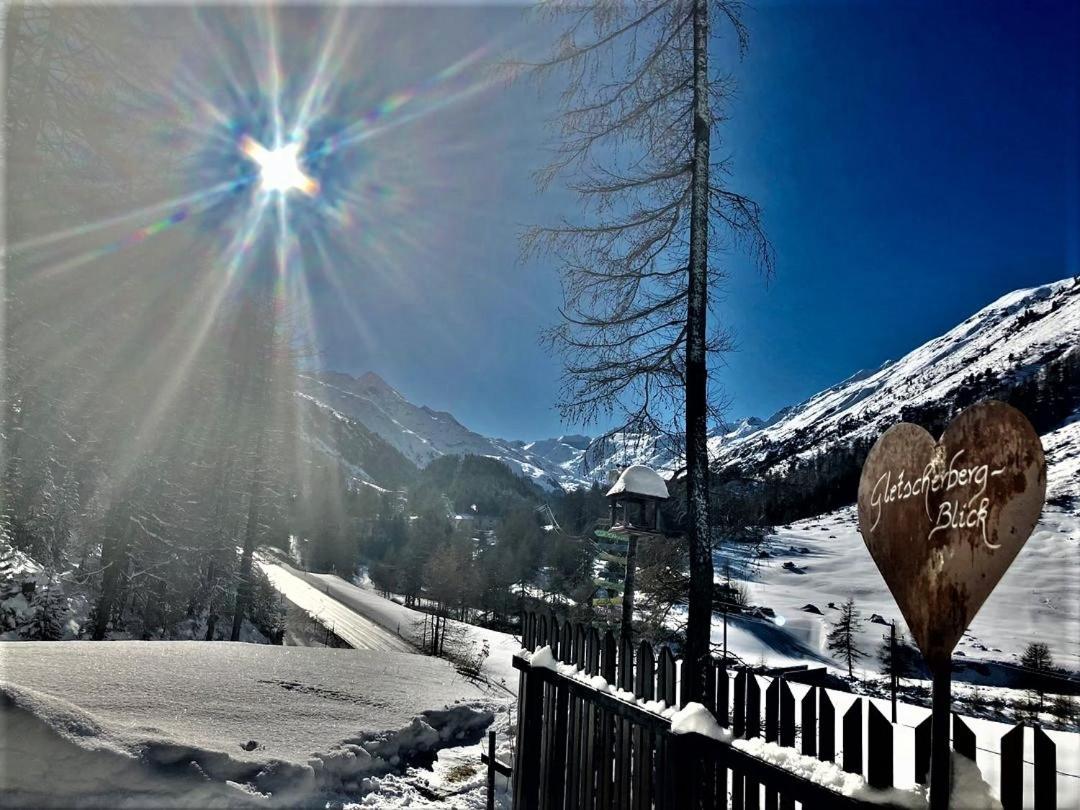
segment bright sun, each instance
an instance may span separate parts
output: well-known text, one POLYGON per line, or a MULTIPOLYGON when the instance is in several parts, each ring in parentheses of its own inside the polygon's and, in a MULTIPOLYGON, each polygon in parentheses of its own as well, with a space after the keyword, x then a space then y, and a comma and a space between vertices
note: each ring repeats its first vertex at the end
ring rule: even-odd
POLYGON ((260 170, 260 188, 265 192, 275 192, 286 193, 295 188, 309 196, 314 196, 319 190, 319 183, 303 171, 298 160, 301 143, 295 142, 270 150, 266 148, 249 136, 244 136, 240 145, 241 151, 250 159, 257 164, 260 170))

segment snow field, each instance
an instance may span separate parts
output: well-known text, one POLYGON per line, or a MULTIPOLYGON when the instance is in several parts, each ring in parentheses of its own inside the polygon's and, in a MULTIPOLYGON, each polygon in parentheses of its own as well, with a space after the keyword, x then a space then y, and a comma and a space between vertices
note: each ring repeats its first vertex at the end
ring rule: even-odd
POLYGON ((438 659, 403 653, 197 642, 23 642, 0 645, 4 666, 0 690, 0 806, 127 806, 131 807, 284 806, 358 800, 374 786, 368 780, 403 770, 415 758, 429 760, 439 749, 475 743, 500 707, 438 659))

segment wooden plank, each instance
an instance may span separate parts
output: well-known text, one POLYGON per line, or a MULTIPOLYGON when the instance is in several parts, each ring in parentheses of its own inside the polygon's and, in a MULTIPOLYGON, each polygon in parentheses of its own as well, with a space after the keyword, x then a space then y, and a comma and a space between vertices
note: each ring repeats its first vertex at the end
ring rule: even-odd
POLYGON ((658 699, 663 700, 668 707, 674 707, 676 703, 676 672, 675 659, 669 647, 665 646, 661 651, 658 673, 658 699))
MULTIPOLYGON (((779 725, 778 742, 782 746, 794 749, 796 740, 795 709, 795 698, 786 679, 778 677, 779 687, 779 725)), ((781 794, 779 801, 779 810, 794 810, 794 801, 790 796, 781 794)))
MULTIPOLYGON (((617 806, 621 808, 632 807, 632 775, 633 745, 632 724, 628 716, 622 716, 618 724, 615 746, 616 768, 616 788, 614 793, 617 806)), ((619 661, 619 687, 629 692, 633 692, 634 678, 634 653, 632 641, 624 636, 620 638, 619 661)))
POLYGON ((745 733, 745 712, 746 686, 749 675, 746 670, 739 670, 734 680, 734 689, 732 731, 735 737, 742 737, 745 733))
MULTIPOLYGON (((746 682, 745 723, 744 737, 749 738, 760 736, 761 726, 761 690, 756 676, 751 671, 748 675, 746 682)), ((744 778, 743 796, 744 806, 749 810, 756 810, 760 805, 759 789, 761 784, 748 772, 744 778)))
POLYGON ((601 676, 611 685, 616 685, 617 661, 617 646, 614 635, 609 628, 604 635, 602 649, 601 676))
MULTIPOLYGON (((634 807, 640 810, 648 810, 652 807, 654 751, 654 735, 647 729, 639 725, 635 725, 634 753, 634 772, 635 778, 634 807)), ((635 677, 634 692, 637 697, 649 701, 655 698, 655 658, 651 645, 643 640, 639 643, 635 677)))
POLYGON ((954 712, 952 715, 953 729, 953 749, 959 754, 974 762, 976 757, 976 741, 975 734, 959 715, 954 712))
POLYGON ((880 788, 893 787, 893 757, 894 743, 892 723, 871 700, 868 709, 867 757, 867 780, 871 787, 880 788))
POLYGON ((488 732, 487 773, 487 787, 486 806, 487 810, 494 810, 495 806, 495 788, 496 758, 495 754, 496 746, 496 734, 493 730, 488 732))
MULTIPOLYGON (((579 785, 579 798, 577 806, 588 810, 592 810, 596 806, 600 777, 601 761, 598 755, 602 712, 590 701, 585 704, 585 762, 583 776, 579 785)), ((585 668, 587 673, 592 676, 600 675, 601 640, 598 629, 593 626, 587 630, 586 638, 585 668)))
MULTIPOLYGON (((764 727, 764 737, 766 742, 776 742, 778 737, 780 677, 773 677, 765 690, 764 727)), ((776 788, 765 784, 764 797, 764 810, 778 810, 778 802, 779 796, 776 788)))
POLYGON ((835 709, 826 689, 819 689, 819 715, 818 758, 823 761, 835 762, 835 709))
POLYGON ((717 696, 716 700, 717 708, 717 719, 721 726, 726 727, 730 726, 730 678, 726 666, 721 662, 716 663, 717 696))
POLYGON ((1020 810, 1023 806, 1023 752, 1024 724, 1020 723, 1002 737, 1000 743, 1000 800, 1004 810, 1020 810))
MULTIPOLYGON (((561 807, 574 807, 579 793, 579 783, 581 775, 581 767, 580 760, 582 755, 581 720, 585 699, 578 696, 567 694, 565 730, 566 744, 565 754, 566 766, 566 774, 562 784, 561 807)), ((571 650, 571 659, 576 651, 571 650)), ((571 631, 571 639, 575 637, 571 631)))
POLYGON ((705 680, 704 693, 701 701, 715 716, 716 712, 716 669, 713 661, 710 659, 705 666, 705 680))
MULTIPOLYGON (((570 744, 568 754, 568 773, 564 807, 584 807, 584 795, 591 794, 591 764, 587 761, 588 751, 588 716, 592 711, 591 703, 585 699, 572 696, 570 707, 570 744)), ((588 648, 589 638, 586 627, 576 622, 573 626, 573 662, 578 669, 585 670, 589 654, 588 648)))
POLYGON ((779 695, 780 680, 778 677, 773 677, 765 691, 764 732, 765 742, 776 742, 778 735, 779 695))
POLYGON ((760 736, 761 728, 761 694, 757 678, 753 673, 749 673, 746 683, 746 700, 744 737, 749 738, 760 736))
POLYGON ((845 714, 842 722, 843 762, 842 766, 845 771, 862 775, 863 768, 862 698, 857 698, 845 714))
POLYGON ((553 762, 554 736, 555 684, 549 680, 544 683, 543 691, 542 730, 540 752, 540 800, 539 805, 542 810, 550 810, 555 806, 550 792, 552 778, 551 773, 553 762))
MULTIPOLYGON (((516 757, 513 766, 515 774, 514 779, 514 808, 521 810, 533 810, 539 807, 540 745, 541 741, 543 698, 543 681, 538 671, 531 671, 526 674, 523 692, 523 710, 519 717, 519 732, 516 757)), ((520 660, 515 658, 516 667, 520 660)))
POLYGON ((932 733, 932 717, 928 716, 915 728, 914 757, 914 781, 918 784, 926 785, 929 781, 932 733))
MULTIPOLYGON (((510 765, 496 758, 494 761, 494 765, 493 770, 499 774, 508 777, 512 777, 512 769, 510 765)), ((481 760, 482 764, 487 765, 490 763, 490 758, 488 753, 482 751, 481 756, 481 760)))
MULTIPOLYGON (((568 733, 570 695, 567 688, 556 686, 553 703, 554 714, 553 739, 550 752, 551 762, 548 773, 549 785, 548 795, 549 797, 548 806, 554 810, 564 807, 569 734, 568 733)), ((569 636, 564 630, 564 638, 569 641, 569 636)), ((576 767, 570 770, 576 771, 576 767)))
POLYGON ((790 687, 785 679, 777 678, 780 684, 779 691, 779 730, 778 741, 781 746, 794 748, 796 735, 795 716, 795 699, 790 687))
POLYGON ((1056 784, 1056 745, 1040 726, 1033 729, 1034 737, 1034 810, 1056 810, 1057 805, 1056 784))
POLYGON ((801 720, 802 754, 810 756, 817 756, 817 717, 818 687, 811 685, 801 702, 801 720))
POLYGON ((575 806, 588 810, 593 810, 597 798, 597 787, 599 780, 599 765, 597 760, 599 725, 601 713, 590 701, 585 701, 584 706, 583 732, 584 736, 583 770, 579 783, 579 798, 575 806))
POLYGON ((588 674, 594 676, 600 674, 600 666, 601 644, 599 631, 594 627, 588 629, 586 645, 586 661, 585 666, 588 674))

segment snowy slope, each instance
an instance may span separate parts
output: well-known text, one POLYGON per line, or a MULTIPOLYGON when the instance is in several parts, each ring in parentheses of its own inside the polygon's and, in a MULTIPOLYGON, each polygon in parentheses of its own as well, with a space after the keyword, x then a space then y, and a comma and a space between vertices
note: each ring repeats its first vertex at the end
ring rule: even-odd
MULTIPOLYGON (((806 649, 805 658, 826 658, 825 636, 840 612, 828 604, 839 606, 851 595, 864 620, 860 641, 870 655, 864 666, 873 672, 879 667, 875 655, 888 626, 868 621, 875 613, 906 631, 898 609, 859 534, 854 506, 779 528, 769 539, 767 558, 750 560, 729 544, 716 555, 717 580, 722 580, 725 564, 730 566, 733 578, 745 582, 751 603, 772 608, 783 622, 781 628, 766 620, 742 620, 739 632, 750 630, 752 638, 731 641, 733 649, 754 664, 761 655, 778 666, 799 658, 799 647, 806 649), (779 633, 790 638, 790 649, 786 649, 771 637, 779 633), (803 610, 812 605, 820 614, 803 610)), ((957 646, 957 660, 967 659, 1015 662, 1029 641, 1048 643, 1056 663, 1080 671, 1080 513, 1048 506, 1037 528, 957 646)), ((714 641, 720 642, 720 625, 714 626, 714 641)))
POLYGON ((860 372, 793 408, 785 409, 762 428, 739 435, 714 436, 710 441, 710 452, 719 463, 760 462, 770 450, 783 446, 797 453, 823 450, 836 443, 862 437, 874 437, 899 419, 901 407, 944 401, 953 397, 967 375, 992 370, 1003 378, 1029 373, 1057 354, 1080 349, 1080 279, 1066 279, 1039 287, 1015 291, 998 299, 943 335, 920 346, 897 361, 873 371, 860 372))
POLYGON ((0 691, 0 806, 70 807, 75 806, 321 806, 327 801, 358 801, 372 786, 368 779, 400 769, 410 757, 450 746, 475 743, 494 716, 493 703, 439 659, 401 653, 196 642, 27 642, 0 645, 4 668, 0 691))

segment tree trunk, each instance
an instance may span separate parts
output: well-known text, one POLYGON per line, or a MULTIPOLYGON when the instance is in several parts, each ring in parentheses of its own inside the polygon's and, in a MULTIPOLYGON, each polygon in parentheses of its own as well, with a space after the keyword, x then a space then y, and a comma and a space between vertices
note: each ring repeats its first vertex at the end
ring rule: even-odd
POLYGON ((104 570, 100 595, 95 608, 95 620, 91 640, 104 640, 121 582, 127 548, 126 527, 117 533, 115 526, 109 526, 103 542, 101 565, 104 570))
POLYGON ((693 139, 686 364, 686 418, 687 504, 690 578, 684 667, 689 665, 689 678, 683 674, 684 702, 700 700, 703 694, 705 665, 710 648, 713 567, 709 534, 708 495, 707 410, 708 217, 710 128, 708 109, 708 0, 695 0, 693 16, 694 34, 693 70, 693 139))
POLYGON ((251 579, 252 561, 258 522, 258 500, 260 496, 260 471, 262 460, 262 437, 260 433, 255 456, 255 464, 243 550, 238 580, 236 601, 230 638, 231 642, 239 640, 243 620, 251 599, 251 579))

